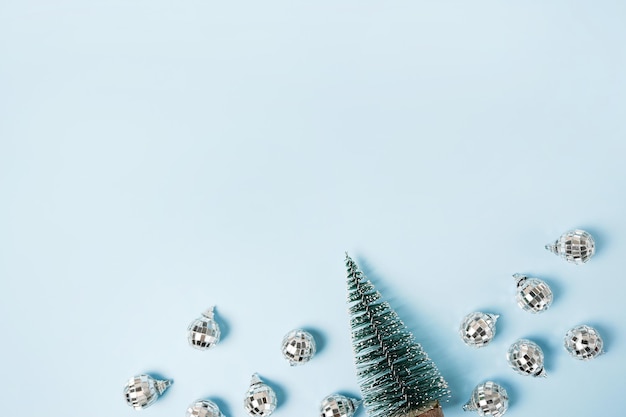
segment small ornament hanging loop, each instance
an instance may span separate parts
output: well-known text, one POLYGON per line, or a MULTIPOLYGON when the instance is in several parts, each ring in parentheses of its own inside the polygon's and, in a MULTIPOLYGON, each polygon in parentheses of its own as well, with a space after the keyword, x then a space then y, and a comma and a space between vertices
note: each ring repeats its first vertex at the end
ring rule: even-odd
POLYGON ((214 317, 214 307, 212 307, 203 313, 201 317, 193 321, 188 328, 188 342, 193 347, 200 350, 207 350, 213 348, 220 340, 221 333, 220 328, 214 317))
POLYGON ((123 391, 127 404, 136 410, 145 409, 154 403, 165 391, 172 384, 172 380, 157 380, 149 375, 143 374, 132 377, 128 380, 123 391))
POLYGON ((577 229, 563 233, 553 244, 549 244, 545 246, 546 249, 562 258, 568 262, 576 264, 582 264, 587 262, 592 258, 595 253, 595 242, 591 234, 583 230, 577 229))
POLYGON ((543 312, 549 308, 553 300, 553 295, 552 291, 546 282, 537 278, 531 278, 524 275, 515 273, 512 277, 516 280, 517 286, 517 290, 516 299, 518 306, 524 310, 534 314, 543 312))

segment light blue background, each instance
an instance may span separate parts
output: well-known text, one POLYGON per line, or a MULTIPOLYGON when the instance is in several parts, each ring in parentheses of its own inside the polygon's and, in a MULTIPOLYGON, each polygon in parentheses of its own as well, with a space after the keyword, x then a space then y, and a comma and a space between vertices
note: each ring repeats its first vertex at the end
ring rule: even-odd
POLYGON ((188 403, 203 396, 217 400, 227 417, 244 416, 240 401, 255 370, 278 389, 281 403, 275 417, 316 415, 320 399, 334 391, 357 395, 345 300, 344 250, 354 256, 422 343, 451 385, 452 399, 444 408, 447 417, 467 415, 460 410, 475 385, 490 378, 504 384, 512 397, 508 416, 623 415, 623 390, 626 377, 624 305, 626 96, 626 5, 621 1, 431 2, 317 1, 229 2, 189 1, 0 0, 0 392, 1 415, 135 416, 120 394, 128 376, 151 371, 176 380, 166 396, 142 414, 154 417, 183 416, 188 403), (572 266, 545 251, 543 246, 574 226, 588 229, 597 237, 598 255, 585 266, 572 266), (557 296, 551 310, 537 317, 521 311, 513 302, 515 271, 546 278, 557 296), (548 379, 517 376, 505 363, 505 349, 519 337, 532 337, 545 349, 548 379), (566 329, 581 323, 596 325, 605 338, 607 354, 591 362, 574 361, 561 347, 566 329), (291 369, 278 353, 282 336, 296 326, 317 330, 323 346, 313 362, 291 369), (478 351, 465 346, 456 333, 461 317, 477 309, 502 314, 493 344, 478 351), (226 334, 219 346, 208 353, 191 349, 186 342, 186 325, 213 303, 226 334))

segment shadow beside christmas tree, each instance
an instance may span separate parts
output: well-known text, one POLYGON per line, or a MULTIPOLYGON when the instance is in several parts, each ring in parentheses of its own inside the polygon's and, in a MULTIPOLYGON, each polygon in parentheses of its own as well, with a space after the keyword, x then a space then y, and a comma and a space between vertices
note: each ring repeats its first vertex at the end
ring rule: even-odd
POLYGON ((358 264, 366 277, 390 304, 407 327, 414 335, 418 335, 419 342, 437 366, 447 382, 452 395, 446 399, 443 405, 452 406, 459 406, 465 403, 467 399, 462 393, 471 391, 474 385, 468 378, 466 373, 458 371, 466 365, 458 355, 454 353, 454 349, 439 341, 437 335, 445 326, 440 322, 432 311, 423 311, 413 302, 408 302, 406 297, 397 294, 384 278, 372 268, 366 258, 358 257, 358 264))

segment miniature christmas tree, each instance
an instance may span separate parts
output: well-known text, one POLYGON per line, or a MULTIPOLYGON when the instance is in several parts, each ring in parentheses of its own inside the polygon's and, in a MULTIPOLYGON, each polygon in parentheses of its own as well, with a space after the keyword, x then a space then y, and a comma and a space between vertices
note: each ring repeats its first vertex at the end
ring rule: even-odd
POLYGON ((351 326, 352 341, 358 378, 364 405, 370 417, 427 417, 444 416, 438 402, 449 397, 448 385, 420 345, 388 303, 380 301, 381 295, 361 271, 353 260, 346 254, 348 298, 351 326))

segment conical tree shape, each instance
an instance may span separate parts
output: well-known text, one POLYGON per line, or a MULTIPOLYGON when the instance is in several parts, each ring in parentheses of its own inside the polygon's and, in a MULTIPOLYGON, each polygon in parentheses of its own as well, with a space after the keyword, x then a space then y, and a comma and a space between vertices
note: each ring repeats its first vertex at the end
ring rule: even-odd
POLYGON ((359 269, 355 262, 346 254, 348 298, 353 348, 357 374, 364 405, 370 417, 432 416, 443 416, 438 402, 449 396, 448 386, 435 365, 387 302, 382 302, 380 293, 359 269))

